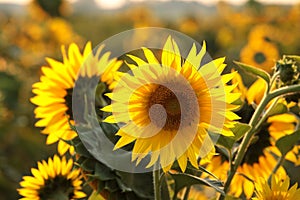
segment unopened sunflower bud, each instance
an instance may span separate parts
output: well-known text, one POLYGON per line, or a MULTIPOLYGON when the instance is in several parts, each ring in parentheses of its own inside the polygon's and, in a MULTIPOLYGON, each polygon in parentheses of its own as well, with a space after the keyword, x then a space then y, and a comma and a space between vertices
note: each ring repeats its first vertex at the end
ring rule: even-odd
POLYGON ((288 59, 284 57, 284 58, 276 62, 276 71, 279 71, 280 75, 280 79, 283 83, 285 85, 290 85, 295 84, 296 79, 298 82, 299 71, 298 73, 298 68, 296 64, 297 63, 292 60, 288 59))

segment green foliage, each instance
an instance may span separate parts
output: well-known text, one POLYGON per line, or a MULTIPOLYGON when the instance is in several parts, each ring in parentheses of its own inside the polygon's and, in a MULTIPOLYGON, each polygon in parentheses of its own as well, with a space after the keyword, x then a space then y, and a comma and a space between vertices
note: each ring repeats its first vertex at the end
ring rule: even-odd
POLYGON ((174 187, 175 196, 176 198, 176 195, 179 191, 185 187, 191 186, 197 184, 199 184, 209 186, 213 188, 217 191, 222 194, 224 194, 223 188, 223 184, 221 181, 208 179, 202 178, 192 175, 184 173, 179 173, 175 174, 171 174, 171 175, 175 182, 175 189, 174 187))
POLYGON ((270 111, 269 110, 268 117, 281 114, 286 113, 288 110, 287 106, 283 103, 277 103, 270 111))
POLYGON ((300 138, 300 129, 293 133, 280 138, 280 139, 276 141, 276 146, 280 151, 283 157, 284 156, 289 152, 289 151, 293 149, 294 145, 296 145, 298 142, 300 138))
POLYGON ((269 85, 270 82, 270 75, 266 72, 263 70, 253 66, 243 63, 236 61, 234 61, 235 64, 242 69, 243 69, 248 72, 256 76, 260 77, 265 80, 269 85))
POLYGON ((79 137, 75 137, 72 141, 76 151, 78 157, 76 162, 79 167, 85 171, 89 183, 96 182, 98 192, 109 191, 110 195, 110 198, 118 200, 121 199, 153 199, 152 173, 130 173, 118 171, 112 169, 95 159, 90 155, 88 151, 82 143, 79 137))
POLYGON ((17 78, 4 72, 0 72, 0 104, 2 100, 4 104, 4 105, 13 110, 17 108, 18 102, 19 92, 21 85, 20 81, 16 79, 17 78))
POLYGON ((176 198, 175 193, 175 181, 169 173, 164 173, 161 178, 161 195, 162 199, 172 199, 176 198))
POLYGON ((234 136, 227 137, 222 135, 212 134, 213 137, 219 137, 217 143, 217 145, 219 145, 226 148, 227 150, 231 151, 235 143, 236 142, 242 138, 247 132, 251 127, 250 125, 243 123, 237 122, 235 125, 235 127, 231 129, 234 134, 234 136))

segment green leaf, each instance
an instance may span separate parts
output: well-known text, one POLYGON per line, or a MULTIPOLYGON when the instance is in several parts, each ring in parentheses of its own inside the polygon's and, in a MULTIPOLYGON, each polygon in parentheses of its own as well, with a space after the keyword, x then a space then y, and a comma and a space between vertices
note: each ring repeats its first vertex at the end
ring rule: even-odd
POLYGON ((263 70, 250 65, 246 64, 236 61, 234 61, 235 64, 246 71, 250 73, 260 77, 264 79, 269 85, 270 82, 270 76, 267 72, 263 70))
POLYGON ((95 166, 95 171, 94 176, 101 180, 101 181, 105 181, 110 180, 116 178, 115 174, 113 172, 110 168, 99 162, 97 162, 95 166))
POLYGON ((103 187, 109 191, 109 192, 114 193, 112 192, 117 192, 119 189, 119 185, 116 180, 109 180, 105 182, 105 187, 103 187))
POLYGON ((75 151, 77 153, 80 155, 84 155, 83 156, 88 158, 92 158, 91 154, 90 154, 83 144, 84 143, 76 143, 78 144, 74 145, 75 151))
POLYGON ((95 104, 98 106, 103 107, 109 104, 108 103, 104 98, 103 95, 107 89, 106 84, 102 82, 101 82, 97 85, 96 89, 95 100, 95 104))
POLYGON ((235 128, 231 128, 231 130, 234 134, 233 139, 237 141, 238 140, 239 140, 246 134, 249 129, 250 131, 251 126, 248 124, 243 123, 239 122, 237 122, 234 127, 235 128))
POLYGON ((152 172, 142 173, 130 173, 126 172, 116 171, 116 173, 119 177, 119 179, 124 186, 122 187, 131 188, 134 193, 135 191, 135 194, 143 198, 153 198, 154 194, 153 193, 153 181, 152 172))
POLYGON ((300 63, 300 56, 296 55, 286 55, 286 57, 294 60, 295 61, 300 63))
POLYGON ((212 138, 214 138, 218 137, 218 139, 217 144, 222 146, 231 151, 232 147, 233 147, 235 142, 241 139, 247 132, 251 127, 250 125, 243 123, 237 122, 235 125, 235 127, 231 129, 234 134, 234 136, 224 136, 219 134, 211 133, 210 134, 212 138))
POLYGON ((282 103, 277 103, 270 111, 268 114, 268 118, 270 116, 272 116, 285 113, 289 110, 288 109, 286 105, 282 103))
POLYGON ((175 196, 179 191, 185 187, 193 185, 198 184, 209 186, 213 188, 217 191, 224 195, 225 195, 224 191, 222 190, 223 188, 223 183, 219 181, 207 179, 202 178, 188 174, 180 173, 176 174, 171 174, 171 175, 175 182, 175 196))
POLYGON ((206 173, 216 179, 218 179, 218 177, 203 167, 201 166, 197 166, 200 168, 198 169, 187 166, 187 170, 186 173, 188 172, 192 172, 188 174, 195 175, 197 176, 198 174, 199 176, 203 173, 206 173))
POLYGON ((105 200, 105 198, 100 195, 100 194, 95 191, 93 191, 93 192, 88 199, 89 200, 105 200))
POLYGON ((296 145, 298 142, 300 138, 300 129, 293 133, 280 138, 281 139, 277 140, 276 144, 275 144, 276 146, 280 151, 283 157, 284 156, 289 152, 289 151, 293 149, 294 145, 296 145))
POLYGON ((84 160, 80 166, 85 170, 88 171, 94 171, 95 165, 94 161, 91 159, 86 158, 88 159, 84 160))

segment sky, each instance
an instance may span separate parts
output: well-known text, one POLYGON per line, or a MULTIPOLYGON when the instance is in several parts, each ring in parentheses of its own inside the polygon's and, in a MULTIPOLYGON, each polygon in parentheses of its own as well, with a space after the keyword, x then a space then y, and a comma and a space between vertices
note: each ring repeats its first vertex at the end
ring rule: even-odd
MULTIPOLYGON (((120 7, 125 4, 127 0, 95 0, 99 7, 107 9, 115 9, 120 7)), ((300 0, 258 0, 259 2, 268 3, 288 4, 300 3, 300 0)), ((9 3, 26 4, 32 0, 0 0, 0 3, 6 2, 4 3, 9 3)), ((210 1, 204 0, 180 0, 183 1, 197 1, 208 5, 213 4, 219 1, 220 0, 208 0, 210 1)), ((227 0, 225 1, 230 2, 234 4, 241 4, 248 0, 227 0)), ((132 2, 143 1, 145 0, 130 0, 132 2)), ((75 0, 68 0, 72 2, 77 1, 75 0)), ((167 0, 158 0, 161 1, 169 1, 167 0)))

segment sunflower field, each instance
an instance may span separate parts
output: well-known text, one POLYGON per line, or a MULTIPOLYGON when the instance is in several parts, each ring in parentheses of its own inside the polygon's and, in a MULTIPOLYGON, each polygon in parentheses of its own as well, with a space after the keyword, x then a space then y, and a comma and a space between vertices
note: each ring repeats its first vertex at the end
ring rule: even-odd
POLYGON ((300 200, 300 194, 300 106, 300 3, 288 4, 263 3, 255 0, 250 0, 238 5, 223 1, 210 5, 192 1, 125 1, 124 5, 114 9, 101 9, 95 1, 31 0, 25 5, 0 3, 0 199, 47 200, 85 199, 90 200, 169 200, 300 200))

